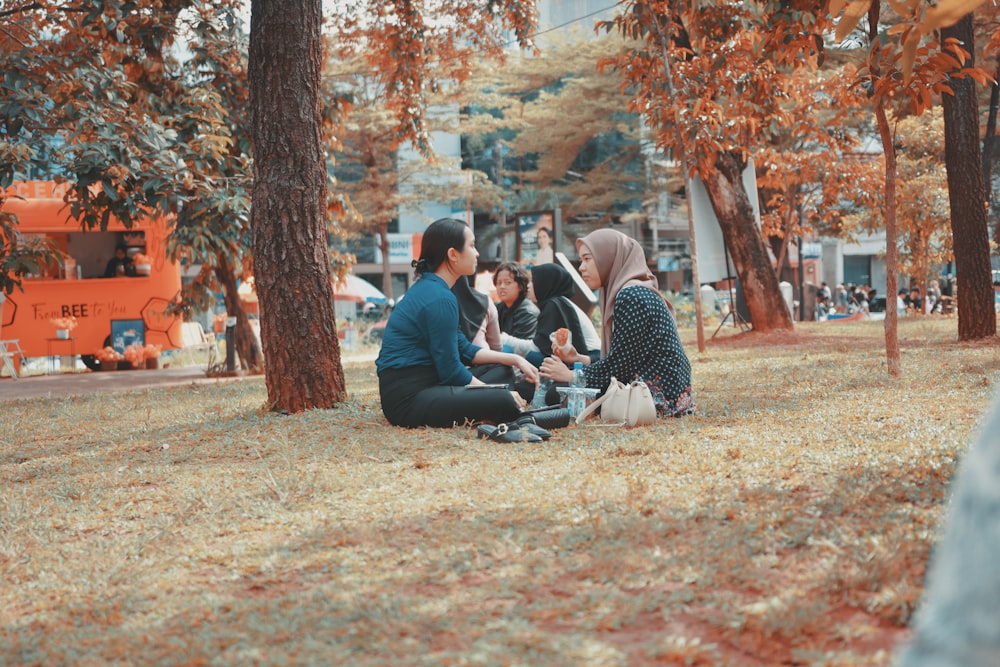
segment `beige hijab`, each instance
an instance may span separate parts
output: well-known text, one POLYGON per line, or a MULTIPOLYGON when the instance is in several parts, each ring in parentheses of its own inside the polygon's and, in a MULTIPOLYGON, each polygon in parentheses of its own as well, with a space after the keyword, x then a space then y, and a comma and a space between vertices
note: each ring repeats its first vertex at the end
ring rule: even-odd
MULTIPOLYGON (((599 304, 602 315, 602 355, 606 355, 610 347, 613 329, 612 325, 614 302, 621 288, 632 285, 640 285, 648 287, 662 297, 659 292, 656 278, 649 270, 643 250, 635 240, 618 231, 610 229, 599 229, 576 241, 578 254, 582 253, 584 248, 592 254, 601 282, 599 297, 599 304)), ((670 308, 669 302, 664 300, 670 308)))

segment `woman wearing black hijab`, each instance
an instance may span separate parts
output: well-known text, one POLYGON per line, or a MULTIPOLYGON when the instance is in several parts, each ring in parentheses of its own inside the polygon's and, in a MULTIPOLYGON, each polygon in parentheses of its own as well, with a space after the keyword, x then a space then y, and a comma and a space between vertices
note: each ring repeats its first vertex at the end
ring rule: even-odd
MULTIPOLYGON (((575 289, 572 277, 568 271, 558 264, 549 263, 535 266, 531 269, 532 280, 529 289, 539 310, 538 323, 533 341, 542 358, 552 355, 550 335, 558 329, 565 328, 569 330, 572 336, 572 344, 580 352, 596 358, 600 358, 600 341, 593 326, 582 311, 574 305, 571 299, 575 289)), ((528 355, 529 360, 534 362, 533 355, 528 355)), ((537 359, 539 365, 542 359, 537 359)))

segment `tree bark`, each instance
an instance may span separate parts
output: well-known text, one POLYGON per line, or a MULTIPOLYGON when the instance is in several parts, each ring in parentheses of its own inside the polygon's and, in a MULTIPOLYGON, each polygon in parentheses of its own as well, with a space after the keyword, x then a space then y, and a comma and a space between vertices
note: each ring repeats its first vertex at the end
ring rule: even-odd
POLYGON ((392 287, 391 259, 390 255, 391 245, 388 237, 389 223, 380 223, 378 227, 379 241, 379 246, 382 256, 382 269, 383 283, 382 290, 386 297, 391 300, 394 299, 392 287))
POLYGON ((781 293, 776 273, 772 266, 762 237, 756 225, 752 206, 742 181, 742 173, 746 163, 736 155, 728 152, 719 154, 714 172, 706 177, 704 183, 737 272, 741 285, 754 331, 764 333, 777 330, 788 330, 793 328, 790 313, 781 293))
POLYGON ((261 307, 261 340, 266 361, 265 376, 270 410, 296 414, 311 408, 331 408, 347 397, 336 326, 328 256, 325 217, 327 192, 319 109, 320 79, 323 54, 321 0, 252 0, 248 75, 250 90, 251 134, 254 153, 254 179, 251 212, 256 287, 261 307))
MULTIPOLYGON (((998 110, 1000 106, 1000 58, 998 58, 993 81, 990 87, 990 98, 987 122, 982 144, 983 160, 984 185, 988 200, 992 201, 992 165, 998 110)), ((993 231, 994 240, 1000 239, 1000 221, 998 221, 993 231)))
POLYGON ((902 375, 901 357, 898 336, 898 314, 896 306, 896 300, 898 288, 898 251, 896 213, 896 190, 897 170, 896 155, 892 132, 886 115, 885 100, 881 97, 875 97, 875 113, 885 159, 884 200, 884 220, 886 235, 886 272, 887 276, 886 315, 884 322, 884 332, 886 351, 887 369, 890 377, 898 377, 902 375))
MULTIPOLYGON (((996 335, 996 317, 992 285, 987 214, 987 202, 979 140, 978 103, 974 80, 968 77, 952 77, 949 83, 955 95, 942 94, 945 140, 945 159, 950 203, 957 286, 959 340, 972 340, 996 335)), ((942 42, 950 37, 958 39, 971 54, 964 67, 974 67, 974 53, 973 15, 969 14, 953 25, 941 31, 942 42)))
POLYGON ((227 316, 236 317, 236 324, 234 330, 235 346, 242 368, 250 374, 260 374, 263 370, 263 359, 261 349, 239 296, 234 270, 225 255, 219 253, 216 257, 215 277, 222 287, 227 316))

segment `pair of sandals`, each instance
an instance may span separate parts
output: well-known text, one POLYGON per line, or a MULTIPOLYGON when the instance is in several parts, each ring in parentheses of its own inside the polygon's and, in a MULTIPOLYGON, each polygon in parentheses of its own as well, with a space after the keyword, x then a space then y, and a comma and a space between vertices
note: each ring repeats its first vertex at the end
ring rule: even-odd
POLYGON ((485 424, 477 426, 477 437, 503 443, 526 442, 536 443, 548 440, 553 435, 545 426, 556 428, 567 426, 570 420, 568 410, 559 408, 555 408, 524 415, 509 423, 502 423, 496 426, 485 424))

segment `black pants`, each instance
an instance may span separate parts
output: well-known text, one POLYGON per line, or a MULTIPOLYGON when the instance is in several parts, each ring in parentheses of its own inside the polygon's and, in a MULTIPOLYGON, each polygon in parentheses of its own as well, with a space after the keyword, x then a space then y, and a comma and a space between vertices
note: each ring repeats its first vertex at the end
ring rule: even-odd
POLYGON ((507 389, 469 389, 463 386, 447 386, 438 384, 437 373, 433 367, 412 367, 403 369, 385 369, 379 375, 379 389, 383 413, 392 425, 408 427, 430 426, 435 427, 449 427, 466 423, 486 421, 497 423, 513 420, 521 413, 511 394, 507 389))
POLYGON ((469 369, 472 374, 486 384, 504 384, 512 387, 514 380, 514 373, 511 367, 501 364, 487 364, 473 366, 469 369))

